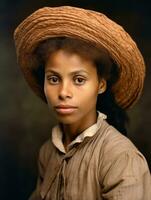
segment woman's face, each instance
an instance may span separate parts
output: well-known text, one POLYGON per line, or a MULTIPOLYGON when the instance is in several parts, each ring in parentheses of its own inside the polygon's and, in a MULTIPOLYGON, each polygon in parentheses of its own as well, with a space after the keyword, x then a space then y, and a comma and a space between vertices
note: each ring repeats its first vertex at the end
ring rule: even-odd
POLYGON ((64 50, 58 50, 49 56, 45 68, 45 72, 44 91, 48 104, 54 111, 59 121, 64 124, 70 124, 78 122, 82 122, 87 119, 91 118, 94 113, 96 114, 96 103, 99 90, 105 90, 106 86, 106 81, 103 79, 99 81, 96 68, 91 60, 89 60, 75 53, 68 52, 64 50))

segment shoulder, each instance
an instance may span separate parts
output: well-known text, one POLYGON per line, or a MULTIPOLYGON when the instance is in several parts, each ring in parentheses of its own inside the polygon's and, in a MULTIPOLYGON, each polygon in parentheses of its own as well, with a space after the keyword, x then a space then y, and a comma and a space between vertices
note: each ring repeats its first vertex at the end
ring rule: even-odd
POLYGON ((109 125, 105 122, 106 124, 106 129, 104 133, 102 146, 101 151, 100 168, 101 178, 104 183, 105 184, 112 183, 112 180, 116 181, 117 178, 121 179, 125 177, 133 177, 134 182, 135 181, 146 174, 146 173, 150 176, 148 165, 144 156, 130 140, 119 132, 113 127, 109 125))
POLYGON ((53 144, 52 146, 51 138, 49 138, 41 147, 39 151, 39 162, 43 165, 47 166, 49 160, 53 149, 53 144))
POLYGON ((109 156, 111 153, 113 158, 113 154, 118 155, 128 150, 133 151, 138 151, 137 147, 135 146, 129 138, 125 136, 112 126, 110 125, 105 121, 103 122, 105 127, 106 126, 104 133, 102 134, 103 140, 102 149, 106 155, 106 152, 109 156))

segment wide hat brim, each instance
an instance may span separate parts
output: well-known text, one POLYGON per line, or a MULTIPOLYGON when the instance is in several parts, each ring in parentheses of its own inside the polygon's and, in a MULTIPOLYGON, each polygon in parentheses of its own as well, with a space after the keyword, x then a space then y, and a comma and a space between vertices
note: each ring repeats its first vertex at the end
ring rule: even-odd
POLYGON ((37 58, 35 54, 35 50, 41 42, 49 38, 66 36, 67 37, 81 39, 84 41, 91 43, 97 47, 100 48, 104 47, 108 52, 111 57, 117 64, 119 68, 120 74, 119 80, 115 84, 112 89, 116 100, 119 105, 123 108, 128 108, 135 104, 139 98, 141 94, 144 82, 145 72, 145 66, 143 58, 136 44, 125 30, 119 25, 108 18, 108 17, 101 13, 90 10, 79 8, 67 6, 61 6, 59 7, 45 7, 38 10, 25 19, 16 29, 14 33, 14 37, 16 48, 18 63, 28 83, 34 92, 39 96, 45 101, 44 89, 39 84, 36 78, 33 74, 33 69, 35 70, 39 65, 37 58))

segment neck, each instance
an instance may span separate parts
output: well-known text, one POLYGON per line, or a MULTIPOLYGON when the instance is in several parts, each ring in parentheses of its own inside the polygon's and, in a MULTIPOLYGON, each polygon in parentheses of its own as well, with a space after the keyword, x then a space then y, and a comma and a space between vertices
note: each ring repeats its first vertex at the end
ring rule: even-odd
POLYGON ((61 126, 63 133, 64 137, 63 138, 63 142, 65 147, 69 144, 79 135, 86 129, 96 123, 97 119, 97 115, 96 110, 92 115, 92 112, 90 116, 88 113, 87 117, 84 117, 84 119, 80 119, 80 121, 78 121, 72 124, 61 124, 61 126))

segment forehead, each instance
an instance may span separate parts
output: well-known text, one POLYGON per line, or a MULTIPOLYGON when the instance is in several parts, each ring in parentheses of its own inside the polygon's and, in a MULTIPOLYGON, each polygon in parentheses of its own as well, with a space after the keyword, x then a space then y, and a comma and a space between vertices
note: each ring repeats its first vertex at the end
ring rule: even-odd
POLYGON ((84 69, 88 71, 92 71, 96 70, 96 68, 92 60, 87 58, 83 56, 78 53, 68 51, 61 49, 62 50, 58 50, 49 55, 46 64, 45 69, 52 68, 57 70, 61 69, 68 70, 70 71, 76 69, 74 70, 84 69))

